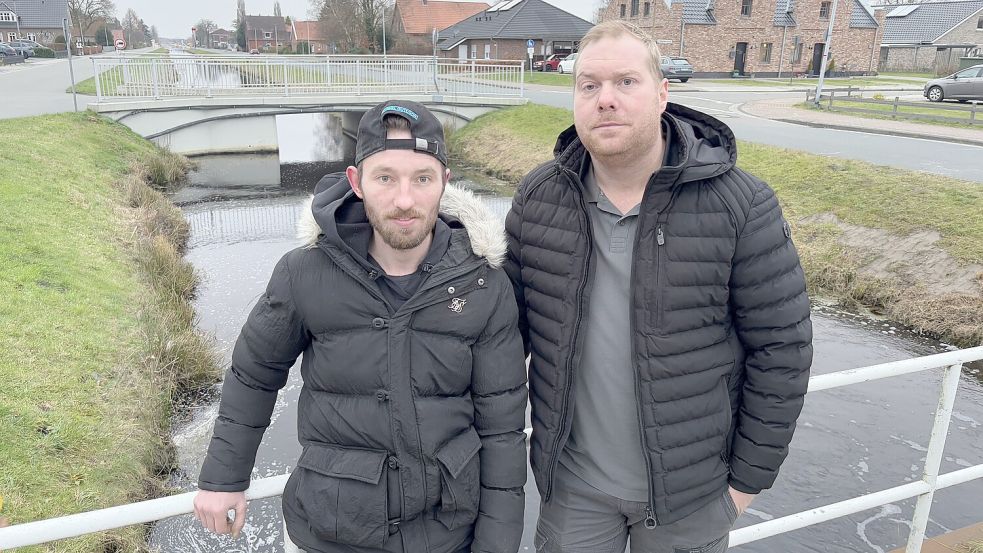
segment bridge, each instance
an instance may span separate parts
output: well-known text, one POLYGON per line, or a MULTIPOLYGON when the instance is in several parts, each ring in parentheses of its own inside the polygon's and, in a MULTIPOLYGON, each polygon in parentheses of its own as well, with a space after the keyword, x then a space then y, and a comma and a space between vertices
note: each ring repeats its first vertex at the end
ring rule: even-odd
POLYGON ((444 59, 425 56, 251 56, 243 55, 201 56, 174 53, 169 55, 125 55, 93 58, 97 100, 89 104, 89 109, 125 124, 140 135, 181 154, 277 152, 278 148, 276 117, 295 114, 328 113, 340 120, 330 127, 346 137, 347 150, 351 150, 359 119, 368 108, 384 100, 396 98, 420 102, 432 110, 447 128, 454 129, 489 111, 524 103, 524 69, 522 61, 444 59))

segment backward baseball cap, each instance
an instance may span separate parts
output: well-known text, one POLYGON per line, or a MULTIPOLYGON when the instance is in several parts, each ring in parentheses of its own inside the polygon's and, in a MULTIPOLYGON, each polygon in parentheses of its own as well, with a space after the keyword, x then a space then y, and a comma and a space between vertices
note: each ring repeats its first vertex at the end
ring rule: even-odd
POLYGON ((375 106, 365 113, 359 123, 354 164, 358 165, 369 156, 387 149, 403 149, 414 150, 434 156, 445 166, 447 165, 447 155, 444 139, 443 127, 437 118, 424 106, 416 102, 399 100, 391 100, 375 106), (412 139, 388 139, 383 119, 387 114, 402 117, 408 122, 412 139))

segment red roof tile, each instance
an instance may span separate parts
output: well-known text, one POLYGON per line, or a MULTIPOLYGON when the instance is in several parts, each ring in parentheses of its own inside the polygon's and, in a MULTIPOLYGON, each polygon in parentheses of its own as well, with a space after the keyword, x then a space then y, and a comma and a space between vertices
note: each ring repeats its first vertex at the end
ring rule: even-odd
POLYGON ((319 21, 293 21, 296 31, 296 36, 297 40, 302 41, 310 40, 323 41, 324 37, 321 26, 319 21))
POLYGON ((430 34, 434 28, 441 30, 484 11, 491 7, 487 4, 482 2, 464 2, 421 0, 396 0, 397 5, 405 33, 410 34, 430 34))

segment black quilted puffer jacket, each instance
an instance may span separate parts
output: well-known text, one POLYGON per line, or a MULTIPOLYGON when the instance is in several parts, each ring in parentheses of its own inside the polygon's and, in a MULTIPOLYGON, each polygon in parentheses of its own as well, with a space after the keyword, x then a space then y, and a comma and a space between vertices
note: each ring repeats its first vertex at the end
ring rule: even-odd
MULTIPOLYGON (((758 493, 774 484, 803 405, 812 357, 810 309, 800 262, 774 192, 764 183, 736 167, 737 147, 732 132, 719 120, 682 106, 670 103, 663 120, 672 127, 668 164, 652 176, 641 205, 633 259, 630 318, 637 390, 626 392, 626 401, 640 400, 641 438, 649 471, 649 510, 657 525, 678 521, 720 495, 728 484, 746 493, 758 493)), ((573 410, 573 374, 581 356, 582 330, 593 282, 591 231, 582 179, 589 156, 572 127, 558 137, 555 160, 541 165, 521 182, 506 222, 510 253, 506 265, 520 305, 520 324, 531 361, 529 382, 533 424, 531 462, 541 495, 549 501, 559 455, 569 435, 573 410)))

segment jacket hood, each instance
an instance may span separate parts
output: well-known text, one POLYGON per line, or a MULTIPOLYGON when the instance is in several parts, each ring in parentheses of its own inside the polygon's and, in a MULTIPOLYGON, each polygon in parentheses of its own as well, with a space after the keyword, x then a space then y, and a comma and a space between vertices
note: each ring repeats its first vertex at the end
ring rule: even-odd
MULTIPOLYGON (((670 102, 662 116, 664 121, 672 127, 672 142, 670 146, 673 150, 670 160, 674 166, 679 167, 681 172, 678 182, 688 182, 708 179, 725 173, 735 166, 737 158, 736 140, 732 132, 726 124, 711 116, 684 106, 670 102)), ((571 126, 560 134, 554 149, 557 164, 578 171, 587 152, 577 134, 575 126, 571 126)))
MULTIPOLYGON (((441 218, 453 230, 466 230, 472 253, 484 259, 493 268, 502 268, 507 250, 507 242, 503 222, 500 217, 490 211, 484 202, 471 191, 452 184, 447 184, 438 210, 441 218)), ((333 240, 338 237, 337 217, 345 204, 360 201, 351 189, 344 173, 332 173, 322 178, 316 187, 315 192, 306 203, 297 226, 298 238, 302 240, 304 247, 314 248, 323 235, 333 240)))

